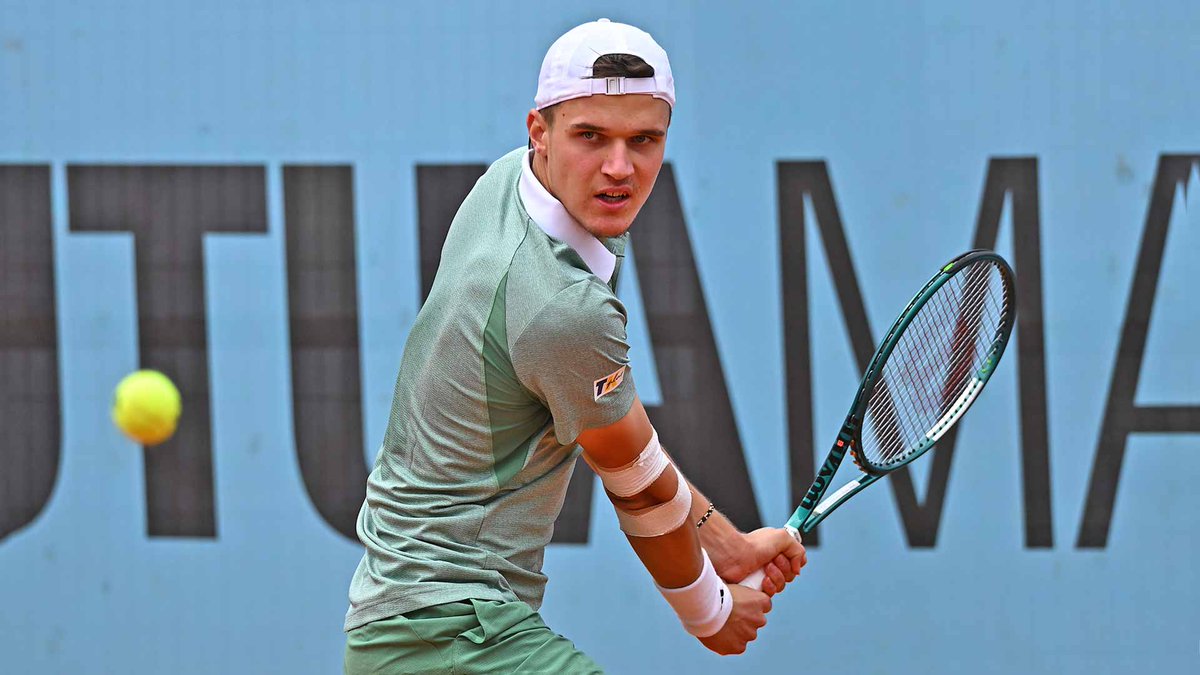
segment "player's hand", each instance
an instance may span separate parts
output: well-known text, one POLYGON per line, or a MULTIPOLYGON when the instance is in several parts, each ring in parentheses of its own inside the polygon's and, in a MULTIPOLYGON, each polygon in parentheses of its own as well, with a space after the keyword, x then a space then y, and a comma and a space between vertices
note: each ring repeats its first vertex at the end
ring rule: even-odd
POLYGON ((720 655, 731 655, 744 653, 747 645, 757 637, 758 630, 767 624, 766 615, 771 609, 772 604, 769 595, 732 583, 729 588, 734 607, 721 630, 711 636, 699 639, 704 646, 720 655))
POLYGON ((715 559, 714 564, 719 575, 728 582, 736 584, 755 570, 762 569, 765 574, 762 587, 763 592, 770 596, 782 591, 787 583, 795 579, 807 562, 806 551, 802 543, 782 528, 763 528, 741 535, 742 543, 735 556, 722 560, 720 566, 715 559))

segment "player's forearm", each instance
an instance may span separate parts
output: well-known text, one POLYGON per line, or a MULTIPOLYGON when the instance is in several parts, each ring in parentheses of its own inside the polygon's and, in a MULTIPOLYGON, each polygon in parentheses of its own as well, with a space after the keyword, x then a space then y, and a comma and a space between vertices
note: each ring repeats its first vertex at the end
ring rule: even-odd
MULTIPOLYGON (((627 536, 629 543, 658 585, 668 589, 686 586, 697 579, 702 568, 701 545, 690 515, 680 526, 662 535, 653 537, 627 536)), ((677 491, 679 474, 674 471, 665 471, 662 476, 642 493, 633 498, 621 498, 609 493, 610 499, 619 513, 639 512, 665 504, 677 491)))
POLYGON ((688 482, 671 463, 662 475, 645 490, 626 499, 608 491, 632 547, 654 579, 664 597, 676 612, 687 631, 698 638, 710 637, 722 629, 733 609, 733 599, 727 586, 716 571, 709 557, 701 548, 698 536, 690 519, 690 501, 693 496, 688 482), (669 518, 660 517, 669 513, 669 518))
POLYGON ((627 537, 631 546, 658 585, 667 588, 679 588, 689 585, 697 579, 701 572, 702 557, 700 543, 694 532, 690 532, 686 525, 663 536, 649 538, 627 537))
MULTIPOLYGON (((689 517, 690 525, 697 530, 702 548, 708 552, 714 563, 721 567, 720 563, 733 556, 738 547, 742 545, 740 539, 741 533, 689 479, 688 481, 692 499, 689 517)), ((664 451, 670 457, 670 452, 664 451)))
POLYGON ((702 548, 691 516, 693 493, 690 485, 664 451, 639 401, 635 399, 634 404, 622 420, 609 426, 585 431, 577 440, 584 449, 584 458, 600 478, 614 507, 622 531, 689 633, 700 638, 712 636, 722 629, 734 606, 729 589, 714 567, 709 556, 702 548))
POLYGON ((736 559, 743 544, 741 532, 689 481, 692 497, 692 504, 688 519, 679 529, 662 537, 647 539, 629 537, 631 544, 643 563, 662 587, 676 587, 684 585, 695 579, 700 568, 688 566, 688 572, 678 568, 677 560, 700 560, 699 548, 704 548, 718 569, 724 569, 729 561, 736 559), (661 577, 656 571, 662 563, 670 570, 674 564, 678 573, 669 577, 661 577))
POLYGON ((692 527, 696 529, 700 544, 719 569, 724 567, 724 562, 734 557, 738 547, 742 546, 741 533, 712 503, 696 486, 689 481, 689 486, 692 493, 692 508, 689 516, 692 527))

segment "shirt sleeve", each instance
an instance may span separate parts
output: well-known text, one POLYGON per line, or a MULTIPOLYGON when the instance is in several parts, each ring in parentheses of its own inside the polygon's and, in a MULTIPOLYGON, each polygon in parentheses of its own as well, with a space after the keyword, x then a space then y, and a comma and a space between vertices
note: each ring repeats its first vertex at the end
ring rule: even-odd
POLYGON ((565 445, 573 443, 582 431, 615 423, 627 414, 636 395, 629 366, 625 308, 607 289, 592 281, 581 281, 567 287, 554 296, 520 333, 510 349, 513 366, 521 383, 550 409, 557 441, 565 445))

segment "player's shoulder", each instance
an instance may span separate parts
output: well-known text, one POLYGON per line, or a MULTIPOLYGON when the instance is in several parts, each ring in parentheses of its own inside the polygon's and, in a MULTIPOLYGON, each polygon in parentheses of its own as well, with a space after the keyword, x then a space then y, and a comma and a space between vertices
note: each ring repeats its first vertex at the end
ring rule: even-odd
POLYGON ((572 318, 578 321, 586 321, 590 319, 607 320, 618 317, 623 323, 625 316, 625 309, 610 287, 593 275, 587 275, 562 286, 556 293, 546 299, 545 308, 557 317, 572 318))
POLYGON ((492 222, 505 215, 519 216, 515 205, 517 180, 520 175, 522 151, 518 148, 506 154, 493 162, 477 180, 461 204, 455 217, 456 221, 465 219, 473 221, 492 222))
POLYGON ((487 173, 519 174, 521 170, 521 163, 523 158, 527 155, 528 151, 525 147, 518 147, 508 152, 495 160, 489 167, 487 173))
POLYGON ((510 151, 493 161, 484 174, 483 178, 506 178, 513 175, 519 175, 521 168, 521 159, 526 156, 527 150, 521 146, 510 151))
POLYGON ((624 341, 627 316, 625 308, 609 287, 597 278, 590 275, 575 280, 542 297, 535 311, 530 312, 527 320, 515 333, 513 342, 522 341, 527 348, 551 348, 558 350, 571 347, 584 348, 598 340, 605 340, 617 337, 624 341))
POLYGON ((560 330, 570 330, 573 323, 585 328, 599 320, 624 320, 624 309, 610 286, 590 271, 580 257, 569 247, 545 235, 536 225, 527 220, 527 236, 515 252, 507 271, 508 327, 510 336, 516 337, 531 321, 538 327, 555 328, 546 324, 561 323, 560 330))

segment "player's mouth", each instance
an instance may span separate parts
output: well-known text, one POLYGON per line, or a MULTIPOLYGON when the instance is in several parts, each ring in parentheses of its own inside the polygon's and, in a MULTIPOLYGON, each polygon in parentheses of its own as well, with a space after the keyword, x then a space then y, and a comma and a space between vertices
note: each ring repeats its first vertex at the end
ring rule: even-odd
POLYGON ((612 188, 595 193, 594 198, 607 208, 612 209, 619 209, 629 202, 631 198, 631 190, 627 188, 612 188))

